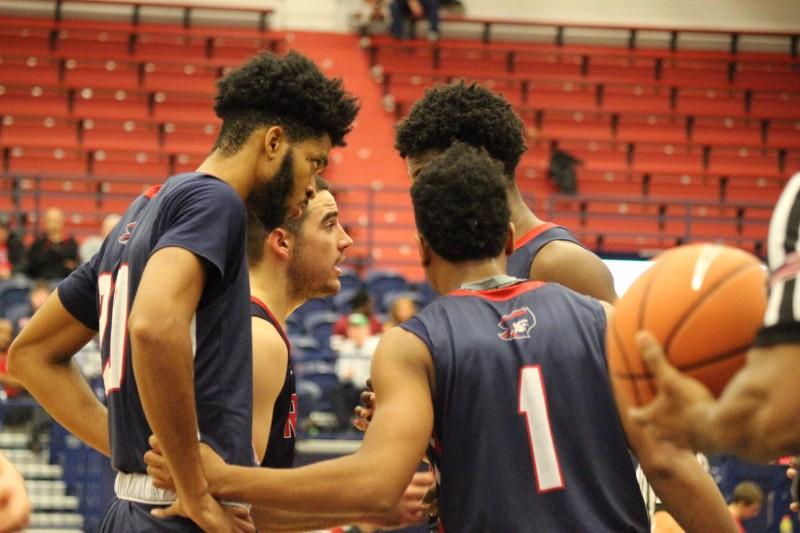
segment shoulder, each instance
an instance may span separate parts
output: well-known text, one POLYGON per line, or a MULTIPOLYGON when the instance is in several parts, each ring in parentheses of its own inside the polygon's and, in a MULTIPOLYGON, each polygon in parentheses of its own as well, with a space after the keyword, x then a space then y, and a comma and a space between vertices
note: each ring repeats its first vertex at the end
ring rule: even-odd
POLYGON ((536 256, 531 266, 530 278, 540 281, 559 283, 580 293, 611 302, 616 301, 613 278, 606 264, 595 254, 576 243, 560 240, 547 243, 536 256))
POLYGON ((252 331, 253 353, 254 360, 257 358, 267 358, 273 360, 288 358, 288 347, 286 343, 275 326, 266 320, 256 317, 252 317, 252 331))

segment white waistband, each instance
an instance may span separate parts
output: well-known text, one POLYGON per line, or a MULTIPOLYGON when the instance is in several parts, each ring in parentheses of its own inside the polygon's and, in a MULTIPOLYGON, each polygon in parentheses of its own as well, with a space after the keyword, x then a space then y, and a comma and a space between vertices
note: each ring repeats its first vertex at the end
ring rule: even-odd
POLYGON ((177 497, 174 492, 158 488, 154 486, 152 478, 146 474, 136 473, 128 473, 118 472, 115 479, 114 488, 116 495, 119 499, 151 505, 160 505, 169 504, 175 501, 177 497))
MULTIPOLYGON (((175 501, 177 496, 174 492, 154 487, 153 480, 149 475, 138 473, 128 473, 118 472, 115 479, 114 488, 117 498, 122 500, 131 501, 148 505, 168 505, 175 501)), ((250 509, 252 505, 238 502, 221 501, 221 504, 226 507, 240 507, 250 509)))

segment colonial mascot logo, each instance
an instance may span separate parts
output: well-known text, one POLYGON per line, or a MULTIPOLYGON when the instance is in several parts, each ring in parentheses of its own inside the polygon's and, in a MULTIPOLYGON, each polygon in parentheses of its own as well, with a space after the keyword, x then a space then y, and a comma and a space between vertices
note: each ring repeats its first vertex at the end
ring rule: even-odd
POLYGON ((530 338, 530 331, 536 326, 536 318, 532 311, 527 307, 523 307, 515 310, 501 318, 500 322, 496 325, 504 331, 498 333, 498 337, 505 341, 510 341, 530 338))

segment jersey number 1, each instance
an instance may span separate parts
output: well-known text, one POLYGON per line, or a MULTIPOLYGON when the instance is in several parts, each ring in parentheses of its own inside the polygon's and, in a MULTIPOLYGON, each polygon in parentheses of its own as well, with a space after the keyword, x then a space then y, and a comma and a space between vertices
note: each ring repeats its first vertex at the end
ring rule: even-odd
POLYGON ((109 357, 103 367, 103 379, 106 395, 120 389, 124 377, 127 328, 128 300, 128 265, 123 263, 118 270, 115 284, 110 273, 103 273, 98 279, 98 290, 100 297, 99 338, 101 349, 106 336, 109 318, 111 322, 109 337, 109 357))
POLYGON ((563 480, 551 428, 547 404, 547 399, 540 365, 533 365, 520 368, 519 385, 519 396, 518 413, 525 417, 532 459, 539 493, 543 493, 564 488, 563 480))

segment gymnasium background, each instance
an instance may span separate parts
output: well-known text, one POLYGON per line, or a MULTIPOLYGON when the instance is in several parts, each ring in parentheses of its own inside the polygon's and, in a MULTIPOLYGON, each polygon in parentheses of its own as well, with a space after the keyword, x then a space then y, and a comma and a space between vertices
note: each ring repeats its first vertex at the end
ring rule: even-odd
MULTIPOLYGON (((315 390, 303 412, 301 461, 347 452, 358 445, 357 435, 331 430, 328 393, 337 381, 328 340, 332 326, 358 290, 367 288, 378 315, 386 315, 394 298, 410 294, 421 306, 432 298, 416 260, 405 166, 393 149, 393 125, 429 85, 466 77, 504 93, 525 120, 529 146, 516 175, 522 191, 539 217, 569 226, 587 246, 610 260, 621 292, 657 251, 687 242, 718 240, 763 256, 769 215, 783 184, 800 166, 800 4, 795 0, 707 0, 605 1, 461 0, 465 13, 443 9, 440 40, 428 41, 425 21, 412 24, 416 40, 398 42, 387 35, 386 21, 372 21, 366 40, 357 33, 359 0, 210 1, 129 3, 113 1, 3 0, 0 4, 0 214, 27 245, 42 228, 42 213, 54 206, 64 211, 66 230, 80 242, 97 234, 105 215, 121 212, 138 193, 174 173, 195 168, 207 153, 219 128, 211 108, 215 79, 259 49, 297 49, 314 59, 328 74, 343 77, 347 89, 361 97, 362 109, 346 147, 334 149, 326 176, 334 186, 344 222, 355 241, 341 296, 307 303, 290 322, 298 375, 315 390), (548 170, 556 152, 575 157, 576 191, 555 186, 548 170)), ((24 471, 36 509, 32 528, 65 531, 94 529, 111 492, 111 474, 105 461, 55 425, 32 447, 30 423, 0 430, 0 446, 24 471)), ((725 457, 712 460, 721 489, 728 494, 738 480, 753 479, 764 486, 769 498, 760 517, 748 523, 748 531, 779 531, 788 496, 782 466, 756 467, 725 457)), ((4 317, 27 303, 33 281, 21 275, 0 282, 0 312, 4 317)), ((32 404, 23 397, 2 400, 3 414, 32 404)), ((82 356, 89 361, 96 356, 90 348, 82 356)))

